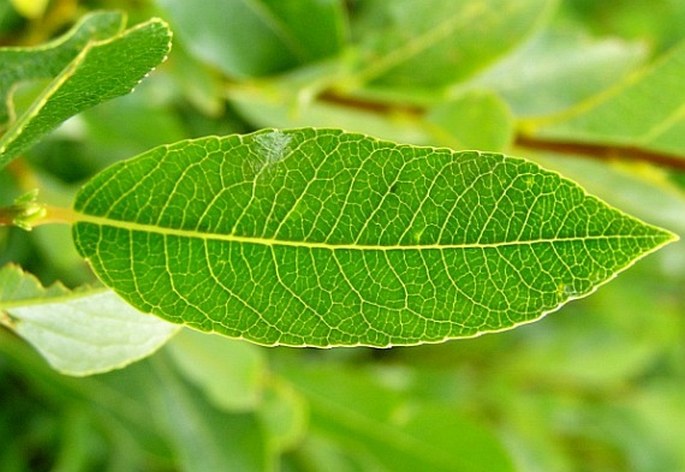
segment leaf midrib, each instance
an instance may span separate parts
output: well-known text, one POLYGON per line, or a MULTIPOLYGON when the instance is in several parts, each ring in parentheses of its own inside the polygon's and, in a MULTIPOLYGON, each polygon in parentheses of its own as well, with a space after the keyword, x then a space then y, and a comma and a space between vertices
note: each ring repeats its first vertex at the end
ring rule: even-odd
POLYGON ((490 243, 431 244, 395 245, 344 244, 335 244, 323 242, 297 241, 261 237, 257 236, 245 236, 232 234, 210 233, 194 230, 172 228, 149 224, 138 223, 112 219, 106 217, 91 215, 75 211, 75 223, 85 223, 147 233, 196 239, 268 246, 280 246, 302 248, 331 250, 382 251, 410 250, 415 251, 436 250, 481 249, 514 246, 528 246, 538 244, 546 244, 568 242, 583 242, 601 240, 648 240, 654 242, 661 239, 659 247, 678 238, 675 235, 663 232, 657 234, 631 235, 626 234, 578 236, 574 237, 555 237, 526 240, 505 241, 490 243))

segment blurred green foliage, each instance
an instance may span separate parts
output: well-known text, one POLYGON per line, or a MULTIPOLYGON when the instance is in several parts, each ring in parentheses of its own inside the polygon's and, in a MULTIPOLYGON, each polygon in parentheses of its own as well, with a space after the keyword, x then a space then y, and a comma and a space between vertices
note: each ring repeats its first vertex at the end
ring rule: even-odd
MULTIPOLYGON (((2 327, 0 336, 0 470, 116 471, 221 470, 345 471, 380 470, 685 471, 685 299, 685 252, 679 243, 642 262, 594 294, 537 323, 505 333, 451 343, 410 348, 320 350, 270 349, 224 339, 199 340, 185 331, 154 356, 121 370, 81 379, 57 375, 27 344, 2 327)), ((676 0, 595 2, 586 0, 525 1, 458 2, 470 20, 459 23, 450 2, 395 2, 324 0, 291 1, 53 0, 40 18, 24 19, 7 0, 0 0, 0 45, 36 45, 53 38, 89 10, 120 8, 135 22, 157 15, 169 20, 177 36, 170 59, 130 95, 102 104, 73 118, 0 173, 0 205, 37 186, 53 203, 69 202, 78 184, 99 169, 156 145, 190 137, 248 131, 265 126, 339 126, 409 142, 503 150, 535 160, 566 175, 618 207, 685 234, 684 174, 645 164, 608 163, 517 148, 515 136, 524 118, 560 112, 612 85, 685 38, 685 3, 676 0), (440 41, 470 40, 462 56, 454 46, 423 52, 410 39, 429 33, 440 19, 440 41), (230 10, 232 27, 219 19, 230 10), (493 7, 479 18, 481 2, 493 7), (472 126, 478 120, 496 127, 472 126)), ((0 227, 0 265, 12 260, 48 283, 58 279, 74 287, 93 278, 71 247, 65 228, 40 228, 31 233, 0 227)))

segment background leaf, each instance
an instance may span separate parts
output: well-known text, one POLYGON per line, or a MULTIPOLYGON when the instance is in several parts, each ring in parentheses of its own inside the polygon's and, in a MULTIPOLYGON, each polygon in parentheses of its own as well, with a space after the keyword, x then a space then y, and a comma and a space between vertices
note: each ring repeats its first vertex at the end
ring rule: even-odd
POLYGON ((678 156, 685 153, 685 85, 681 79, 685 71, 685 42, 677 46, 654 64, 647 67, 603 93, 591 98, 558 117, 530 123, 534 134, 546 138, 594 143, 608 143, 661 151, 678 156))
POLYGON ((32 106, 10 127, 0 139, 0 168, 4 167, 11 160, 45 134, 73 115, 106 100, 131 92, 132 88, 151 70, 164 60, 170 48, 171 34, 166 24, 160 20, 154 19, 128 30, 107 40, 89 43, 79 54, 50 84, 36 100, 32 106))
POLYGON ((266 375, 264 354, 251 344, 239 341, 231 342, 216 336, 208 338, 205 334, 183 329, 168 347, 172 357, 178 367, 190 381, 205 391, 208 398, 218 407, 227 411, 243 411, 253 409, 260 403, 266 375))
POLYGON ((82 376, 123 367, 152 353, 161 346, 177 331, 179 327, 140 313, 125 303, 111 291, 104 289, 84 289, 73 292, 60 285, 52 285, 46 289, 33 277, 12 266, 6 266, 0 269, 0 316, 5 324, 30 343, 42 354, 55 369, 65 374, 82 376))
POLYGON ((71 30, 52 42, 38 47, 10 48, 0 48, 0 63, 4 64, 0 71, 0 124, 5 124, 10 117, 11 101, 11 91, 18 83, 23 81, 52 78, 57 76, 81 51, 89 41, 108 38, 120 32, 125 22, 125 16, 119 12, 95 12, 84 16, 71 30))
POLYGON ((249 135, 201 139, 159 148, 111 167, 86 184, 76 197, 74 235, 77 248, 105 283, 140 310, 201 329, 269 344, 328 346, 362 344, 380 346, 434 342, 504 329, 535 320, 573 299, 586 295, 637 259, 672 240, 673 236, 612 209, 571 183, 526 161, 494 154, 397 145, 335 130, 302 129, 285 131, 267 130, 249 135))
POLYGON ((598 40, 568 27, 557 27, 543 32, 480 74, 463 87, 494 90, 507 101, 517 116, 526 117, 542 116, 560 112, 616 83, 643 63, 647 56, 647 50, 642 43, 622 41, 616 38, 598 40))
POLYGON ((404 0, 391 2, 368 0, 360 2, 358 17, 355 23, 359 44, 362 66, 356 74, 358 83, 370 82, 402 88, 421 87, 426 88, 444 86, 463 80, 515 46, 520 41, 529 35, 549 11, 554 2, 547 0, 526 0, 522 1, 496 0, 457 3, 447 0, 404 0))
POLYGON ((495 151, 502 151, 509 147, 514 137, 514 122, 512 114, 505 102, 493 93, 472 91, 455 99, 433 107, 426 116, 426 128, 435 136, 435 140, 446 144, 453 149, 473 149, 495 151))
POLYGON ((223 470, 265 471, 272 470, 272 459, 266 446, 265 438, 254 415, 243 413, 230 414, 212 409, 206 399, 191 387, 183 383, 170 367, 169 363, 158 360, 155 365, 155 374, 167 388, 154 391, 154 404, 156 408, 156 416, 166 427, 181 469, 189 471, 198 470, 216 471, 223 470))
POLYGON ((277 0, 204 0, 201 9, 194 3, 181 0, 158 0, 159 4, 168 15, 171 22, 181 39, 196 56, 216 66, 225 73, 237 77, 268 75, 309 62, 322 59, 338 52, 346 32, 344 12, 340 0, 306 0, 295 2, 285 2, 277 0))
POLYGON ((312 424, 314 433, 334 439, 349 450, 349 455, 365 461, 365 470, 415 471, 420 470, 445 471, 508 471, 513 469, 510 459, 495 439, 486 431, 464 419, 458 411, 441 408, 439 404, 419 403, 408 400, 401 390, 393 388, 393 383, 382 376, 373 378, 370 372, 357 373, 323 368, 315 369, 310 368, 286 374, 305 395, 310 402, 312 410, 312 424))

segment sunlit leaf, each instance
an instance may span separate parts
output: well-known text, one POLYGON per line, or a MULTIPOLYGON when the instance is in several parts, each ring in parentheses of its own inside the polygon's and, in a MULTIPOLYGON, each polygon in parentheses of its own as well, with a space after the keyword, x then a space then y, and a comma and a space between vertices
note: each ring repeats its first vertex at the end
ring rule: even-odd
POLYGON ((25 17, 34 19, 39 17, 44 14, 46 8, 48 4, 48 0, 10 0, 11 3, 16 10, 25 17))
POLYGON ((674 239, 674 235, 627 216, 586 193, 577 185, 524 160, 496 154, 400 145, 338 130, 298 129, 192 140, 158 148, 105 170, 84 186, 76 197, 74 235, 78 251, 89 261, 101 280, 140 310, 200 329, 264 343, 303 346, 415 344, 476 335, 506 329, 535 320, 575 298, 584 297, 641 257, 674 239))

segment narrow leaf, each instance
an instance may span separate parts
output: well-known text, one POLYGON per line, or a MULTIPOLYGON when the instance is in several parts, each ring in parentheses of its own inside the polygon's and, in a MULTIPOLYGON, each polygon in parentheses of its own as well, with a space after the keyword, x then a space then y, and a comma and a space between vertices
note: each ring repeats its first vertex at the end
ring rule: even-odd
POLYGON ((537 319, 573 299, 587 295, 641 257, 674 239, 671 233, 640 222, 586 194, 577 185, 524 160, 498 154, 400 145, 338 130, 306 129, 267 130, 245 136, 211 137, 161 147, 108 168, 84 186, 76 197, 74 235, 77 248, 104 282, 140 310, 204 330, 264 343, 300 346, 365 345, 382 346, 436 342, 506 329, 537 319))
POLYGON ((67 64, 77 56, 89 41, 108 38, 118 33, 124 27, 125 17, 121 12, 96 12, 84 16, 71 30, 59 38, 47 44, 35 47, 14 47, 0 48, 0 98, 0 124, 4 124, 11 115, 11 107, 10 96, 12 88, 18 83, 23 81, 52 78, 58 75, 67 64))
POLYGON ((111 291, 103 288, 86 288, 73 292, 58 284, 43 288, 37 279, 14 266, 8 265, 0 269, 0 318, 5 324, 30 343, 47 359, 51 366, 62 373, 79 376, 102 372, 122 367, 151 354, 161 346, 177 331, 178 327, 156 318, 140 313, 125 303, 111 291))
POLYGON ((551 10, 556 2, 549 0, 493 0, 465 2, 455 2, 451 0, 398 0, 391 2, 380 0, 369 0, 360 5, 362 11, 356 27, 363 67, 358 71, 358 82, 370 81, 403 88, 444 86, 463 80, 505 53, 531 34, 551 10))
POLYGON ((193 471, 242 471, 251 472, 274 470, 273 463, 274 457, 268 447, 265 434, 255 414, 243 413, 231 414, 216 408, 208 402, 202 392, 185 383, 172 368, 171 364, 163 356, 154 363, 157 383, 162 388, 156 388, 151 391, 153 399, 153 418, 157 419, 163 427, 173 448, 180 470, 193 471))
POLYGON ((155 67, 164 60, 170 49, 171 32, 162 20, 153 19, 106 40, 89 42, 73 61, 53 80, 24 114, 18 118, 0 139, 0 169, 42 136, 56 127, 68 118, 99 103, 127 93, 155 67))

